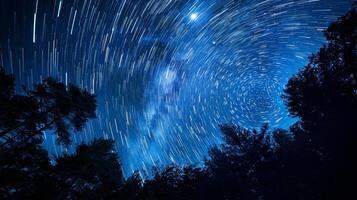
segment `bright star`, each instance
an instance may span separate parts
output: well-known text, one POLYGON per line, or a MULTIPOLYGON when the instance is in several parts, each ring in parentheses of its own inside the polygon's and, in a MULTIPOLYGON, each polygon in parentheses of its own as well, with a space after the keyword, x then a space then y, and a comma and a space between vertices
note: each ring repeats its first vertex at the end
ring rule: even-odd
POLYGON ((198 16, 198 13, 193 13, 190 15, 190 19, 193 21, 197 20, 198 16))

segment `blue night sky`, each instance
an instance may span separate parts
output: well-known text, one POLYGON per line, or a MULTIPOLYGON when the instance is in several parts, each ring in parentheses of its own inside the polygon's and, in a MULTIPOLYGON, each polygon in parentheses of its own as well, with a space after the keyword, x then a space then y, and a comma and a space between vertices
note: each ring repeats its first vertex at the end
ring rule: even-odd
MULTIPOLYGON (((0 64, 10 73, 15 73, 18 86, 24 85, 31 89, 32 85, 49 76, 55 77, 67 84, 72 83, 97 94, 98 104, 97 119, 91 120, 83 132, 74 136, 72 140, 75 144, 88 141, 98 136, 116 140, 116 147, 121 159, 125 176, 129 175, 135 170, 150 171, 153 166, 162 166, 170 163, 183 164, 201 164, 207 154, 207 149, 222 142, 218 128, 219 124, 230 122, 249 128, 258 128, 265 122, 269 123, 271 128, 286 128, 295 121, 289 116, 281 98, 282 91, 290 76, 307 63, 307 57, 317 50, 324 42, 322 31, 330 23, 349 9, 354 0, 179 0, 0 0, 0 64)), ((44 135, 46 145, 54 156, 66 151, 63 147, 55 145, 55 136, 47 131, 44 135)))

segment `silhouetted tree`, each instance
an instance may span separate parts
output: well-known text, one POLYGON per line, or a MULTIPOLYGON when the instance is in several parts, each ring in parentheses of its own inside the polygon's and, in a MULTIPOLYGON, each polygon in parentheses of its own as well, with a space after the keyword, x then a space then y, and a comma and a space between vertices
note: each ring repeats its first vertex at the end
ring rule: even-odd
POLYGON ((116 153, 113 149, 113 141, 99 139, 93 141, 90 145, 84 144, 78 146, 75 154, 69 154, 58 158, 57 163, 54 169, 56 175, 62 184, 61 189, 61 199, 65 198, 74 199, 102 199, 109 196, 119 188, 123 181, 123 177, 120 164, 116 153))
MULTIPOLYGON (((38 107, 34 99, 28 96, 19 95, 15 95, 14 87, 15 89, 14 80, 14 76, 6 74, 4 69, 0 66, 0 82, 1 86, 0 103, 0 149, 5 147, 13 142, 19 141, 20 136, 22 138, 27 137, 23 134, 30 130, 33 131, 34 129, 34 124, 30 121, 26 125, 23 120, 28 117, 35 113, 38 107), (18 130, 17 132, 13 131, 13 127, 17 124, 21 124, 19 123, 23 123, 23 129, 27 130, 18 130)), ((30 133, 26 136, 35 136, 39 135, 33 135, 33 133, 30 133)))
POLYGON ((143 195, 142 188, 144 182, 141 177, 139 172, 137 171, 127 179, 122 185, 114 194, 113 192, 112 198, 115 199, 123 199, 138 200, 145 199, 143 195))
POLYGON ((210 176, 207 194, 212 199, 258 199, 262 195, 260 187, 259 176, 262 175, 260 170, 264 170, 265 166, 274 156, 270 139, 266 124, 260 131, 244 129, 238 126, 228 124, 221 126, 221 128, 226 144, 219 148, 217 147, 210 150, 210 159, 206 161, 206 166, 209 177, 210 176))
MULTIPOLYGON (((357 7, 355 3, 355 5, 351 11, 330 25, 325 33, 328 43, 322 47, 316 55, 311 56, 309 64, 302 69, 299 73, 289 80, 283 97, 292 115, 300 118, 301 120, 296 126, 293 132, 295 140, 295 147, 299 147, 300 154, 309 155, 316 155, 314 161, 316 165, 309 169, 315 172, 315 177, 318 177, 315 182, 310 181, 310 187, 321 186, 314 192, 320 194, 322 198, 330 198, 334 195, 339 198, 343 195, 347 193, 349 187, 348 180, 352 181, 355 165, 354 144, 356 140, 357 126, 356 127, 357 99, 357 7), (319 163, 316 159, 320 159, 319 163)), ((302 161, 306 167, 309 162, 312 158, 302 161)))
POLYGON ((175 165, 171 165, 166 167, 162 170, 155 170, 153 178, 145 182, 142 191, 142 195, 144 199, 151 200, 164 200, 168 199, 177 200, 194 199, 198 199, 199 195, 199 188, 204 175, 202 169, 190 166, 183 167, 179 167, 175 165))
MULTIPOLYGON (((43 190, 47 188, 48 193, 54 180, 50 178, 51 165, 46 151, 40 146, 38 142, 27 142, 14 145, 10 148, 0 150, 0 199, 24 199, 33 198, 42 193, 43 190)), ((46 195, 41 197, 46 198, 46 195)))
POLYGON ((323 46, 318 53, 310 58, 310 63, 305 67, 296 75, 290 79, 285 92, 284 99, 292 115, 300 118, 302 128, 308 132, 312 140, 325 148, 332 147, 332 151, 328 152, 332 155, 339 149, 334 146, 338 145, 341 147, 351 142, 357 132, 355 115, 357 111, 357 48, 356 44, 357 40, 357 9, 354 8, 344 16, 338 19, 337 22, 332 23, 324 33, 329 43, 323 46))
MULTIPOLYGON (((88 119, 95 117, 96 102, 95 96, 72 85, 67 86, 51 78, 46 79, 40 84, 36 85, 34 90, 25 90, 23 95, 15 94, 14 77, 5 73, 4 69, 0 66, 0 183, 0 198, 13 199, 53 199, 73 195, 69 191, 65 192, 64 188, 71 186, 67 184, 69 179, 78 185, 81 178, 91 184, 96 177, 99 181, 92 185, 100 195, 100 190, 106 191, 118 186, 118 182, 122 182, 122 176, 116 154, 112 150, 112 143, 104 140, 98 140, 88 146, 83 145, 78 148, 75 156, 66 156, 58 159, 58 165, 54 168, 51 164, 46 150, 42 147, 43 137, 43 131, 54 132, 58 139, 59 144, 70 145, 71 130, 81 130, 88 119), (62 168, 68 167, 68 173, 63 174, 62 168), (71 162, 79 164, 77 166, 69 166, 71 162)), ((78 191, 78 195, 82 195, 85 191, 78 191)))
POLYGON ((67 145, 70 143, 70 130, 80 130, 88 119, 95 117, 96 101, 95 96, 86 91, 80 89, 72 85, 67 86, 51 78, 44 80, 43 83, 36 85, 34 90, 30 91, 25 91, 27 95, 15 95, 13 91, 13 78, 1 72, 1 81, 6 83, 7 92, 2 95, 5 103, 1 107, 1 117, 0 138, 3 146, 20 139, 25 140, 29 140, 37 135, 41 135, 43 130, 52 130, 56 133, 59 143, 67 145))

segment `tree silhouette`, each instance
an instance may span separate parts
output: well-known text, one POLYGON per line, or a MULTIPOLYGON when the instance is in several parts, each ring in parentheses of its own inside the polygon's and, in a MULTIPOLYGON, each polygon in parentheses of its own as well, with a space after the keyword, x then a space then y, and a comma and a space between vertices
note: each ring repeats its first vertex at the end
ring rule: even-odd
POLYGON ((341 145, 353 139, 357 130, 354 117, 357 110, 357 48, 356 44, 357 40, 357 11, 356 6, 352 10, 332 24, 329 27, 325 32, 328 44, 323 46, 316 55, 311 56, 309 64, 305 67, 296 75, 290 79, 285 91, 284 99, 292 115, 300 118, 303 129, 310 133, 311 138, 314 142, 318 142, 325 147, 334 147, 336 144, 341 145))
POLYGON ((42 135, 44 131, 55 132, 59 144, 69 145, 72 130, 80 131, 88 119, 95 117, 96 101, 95 96, 72 85, 67 86, 51 78, 46 79, 40 84, 36 85, 34 90, 25 90, 23 95, 15 95, 14 77, 5 73, 4 69, 0 67, 0 169, 0 198, 21 199, 55 199, 87 197, 95 198, 118 188, 123 178, 117 155, 113 150, 113 142, 104 140, 96 140, 88 145, 80 145, 74 155, 65 155, 57 159, 57 165, 53 166, 50 162, 47 152, 41 145, 43 141, 42 135))
POLYGON ((0 155, 0 198, 6 199, 11 197, 15 199, 25 199, 31 197, 35 197, 35 195, 40 193, 44 188, 42 187, 44 183, 48 183, 52 181, 49 176, 50 169, 51 167, 47 153, 38 143, 30 142, 26 142, 28 143, 23 143, 12 146, 12 148, 7 148, 6 152, 1 148, 0 155))
POLYGON ((142 191, 142 195, 144 199, 153 200, 162 200, 171 199, 176 200, 195 199, 199 199, 200 186, 203 179, 204 174, 202 169, 191 166, 181 167, 174 165, 170 165, 161 170, 154 170, 154 176, 151 180, 147 180, 144 184, 142 191))
POLYGON ((300 148, 304 147, 308 147, 307 155, 318 155, 321 160, 322 164, 315 166, 316 174, 322 174, 317 185, 321 186, 321 195, 330 196, 335 195, 339 197, 347 193, 349 186, 346 180, 351 180, 351 175, 354 174, 354 144, 356 140, 357 126, 356 126, 357 100, 357 6, 356 3, 351 10, 344 16, 340 18, 329 26, 325 33, 328 43, 322 47, 316 55, 311 56, 309 64, 305 67, 289 81, 283 97, 288 107, 291 114, 300 118, 301 120, 293 132, 297 144, 300 148))
POLYGON ((210 158, 206 163, 207 172, 210 177, 209 183, 210 193, 207 197, 216 197, 212 199, 258 199, 261 195, 259 179, 260 179, 260 170, 264 170, 266 164, 273 159, 273 150, 266 124, 260 131, 252 130, 248 130, 231 124, 221 125, 221 131, 226 142, 221 148, 216 147, 210 150, 210 158))
POLYGON ((142 186, 144 182, 141 177, 139 172, 137 171, 136 171, 129 177, 117 191, 113 193, 112 198, 115 199, 122 199, 139 200, 144 199, 143 193, 142 190, 142 186))
POLYGON ((52 130, 56 133, 59 143, 67 145, 70 143, 70 130, 80 130, 88 119, 95 117, 96 101, 95 96, 86 91, 80 89, 72 85, 67 86, 51 78, 44 80, 43 83, 36 85, 34 90, 26 91, 26 95, 15 95, 13 90, 14 86, 13 77, 5 74, 3 69, 1 69, 0 76, 0 80, 6 90, 1 95, 1 100, 3 103, 1 107, 1 118, 0 137, 3 147, 8 144, 17 140, 30 140, 34 137, 41 135, 44 130, 52 130))
POLYGON ((78 199, 96 199, 103 198, 111 193, 115 192, 123 182, 123 177, 120 164, 117 155, 113 149, 113 141, 99 139, 93 141, 90 145, 84 144, 77 147, 75 154, 65 155, 57 159, 57 163, 54 169, 56 175, 62 183, 61 192, 64 195, 63 198, 78 199))

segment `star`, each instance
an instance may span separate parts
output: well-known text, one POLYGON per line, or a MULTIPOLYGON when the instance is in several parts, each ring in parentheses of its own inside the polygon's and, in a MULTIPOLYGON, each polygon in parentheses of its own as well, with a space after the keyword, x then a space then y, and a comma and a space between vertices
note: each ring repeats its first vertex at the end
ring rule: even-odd
POLYGON ((196 21, 198 18, 198 13, 192 13, 190 16, 191 21, 196 21))

